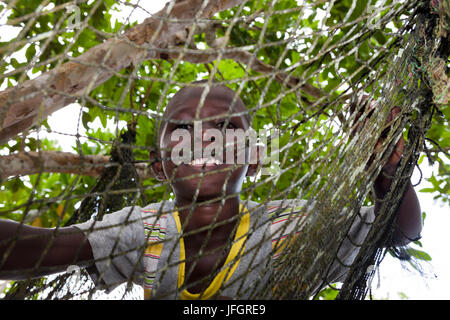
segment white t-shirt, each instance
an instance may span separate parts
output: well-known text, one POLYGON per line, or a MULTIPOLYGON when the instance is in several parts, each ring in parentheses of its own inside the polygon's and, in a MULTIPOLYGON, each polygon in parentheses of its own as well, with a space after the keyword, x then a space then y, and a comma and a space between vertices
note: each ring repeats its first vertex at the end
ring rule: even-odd
MULTIPOLYGON (((229 252, 227 261, 218 275, 211 277, 211 286, 201 295, 196 295, 183 288, 184 266, 180 259, 184 260, 184 245, 180 232, 180 226, 173 202, 157 203, 143 207, 128 207, 114 213, 105 215, 102 221, 90 221, 74 226, 85 232, 93 251, 97 273, 90 275, 98 286, 108 291, 125 282, 133 282, 143 286, 145 298, 174 299, 186 299, 226 297, 236 299, 269 299, 274 285, 271 280, 283 262, 282 248, 299 234, 314 209, 314 203, 310 204, 303 200, 279 200, 260 204, 250 201, 241 203, 241 217, 233 244, 229 252)), ((344 281, 349 268, 356 256, 374 220, 373 207, 363 207, 351 226, 348 235, 343 240, 337 255, 327 273, 313 285, 318 290, 328 283, 344 281)), ((326 241, 334 241, 331 229, 326 241)))

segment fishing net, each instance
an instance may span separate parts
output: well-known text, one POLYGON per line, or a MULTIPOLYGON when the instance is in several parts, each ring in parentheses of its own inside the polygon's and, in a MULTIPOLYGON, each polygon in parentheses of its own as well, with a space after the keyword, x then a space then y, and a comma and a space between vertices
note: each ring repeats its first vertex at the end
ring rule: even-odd
MULTIPOLYGON (((432 117, 448 104, 448 71, 450 7, 448 1, 396 1, 194 0, 172 1, 156 9, 141 1, 86 1, 12 0, 0 2, 2 26, 15 26, 18 31, 11 39, 1 43, 0 142, 1 216, 25 224, 55 229, 88 221, 101 221, 108 215, 124 208, 144 207, 152 203, 169 203, 175 199, 171 188, 173 177, 159 182, 150 167, 154 160, 148 154, 159 151, 158 131, 168 102, 181 87, 191 86, 209 89, 220 83, 232 89, 242 98, 253 129, 260 134, 256 145, 265 147, 267 157, 260 160, 258 173, 244 181, 239 197, 253 215, 274 200, 281 205, 291 199, 304 199, 294 210, 308 214, 281 230, 274 246, 279 257, 269 280, 231 298, 272 299, 309 299, 318 295, 320 289, 332 288, 337 299, 365 299, 368 292, 370 280, 389 248, 389 240, 395 230, 395 213, 426 141, 424 137, 432 124, 432 117), (373 185, 401 136, 405 138, 403 155, 397 168, 391 172, 392 182, 389 193, 382 199, 376 199, 373 185), (371 226, 363 243, 351 238, 352 226, 360 217, 361 208, 374 205, 377 200, 380 206, 376 219, 364 222, 371 226), (48 117, 58 111, 65 123, 74 125, 75 131, 54 130, 48 117), (330 282, 332 270, 338 264, 348 268, 348 274, 339 287, 330 282), (341 259, 338 254, 344 243, 351 241, 359 249, 351 260, 341 259), (65 108, 76 108, 76 116, 63 115, 65 108), (394 120, 389 115, 396 106, 400 110, 394 120)), ((74 265, 65 272, 43 278, 8 282, 3 294, 4 299, 138 299, 143 297, 142 287, 133 285, 137 272, 133 272, 123 284, 110 293, 103 292, 109 288, 74 265)), ((161 206, 154 214, 156 220, 146 231, 147 238, 160 234, 155 245, 163 246, 176 261, 158 266, 158 277, 151 280, 157 288, 171 268, 183 263, 169 244, 180 241, 180 236, 164 237, 158 221, 174 210, 161 206)), ((234 282, 239 283, 270 264, 269 259, 255 261, 268 239, 243 252, 252 263, 234 282)), ((186 284, 168 291, 164 298, 179 297, 186 284)), ((146 248, 138 247, 139 262, 146 257, 146 248)), ((17 238, 2 240, 12 247, 17 238)), ((127 255, 126 251, 114 250, 114 256, 127 255)), ((0 266, 8 257, 7 250, 0 260, 0 266)), ((192 209, 201 204, 201 200, 192 202, 192 209)), ((230 235, 227 248, 234 242, 230 235)), ((217 274, 207 275, 210 282, 217 274)), ((122 235, 117 231, 116 244, 122 235)), ((230 109, 229 118, 237 113, 230 109)))

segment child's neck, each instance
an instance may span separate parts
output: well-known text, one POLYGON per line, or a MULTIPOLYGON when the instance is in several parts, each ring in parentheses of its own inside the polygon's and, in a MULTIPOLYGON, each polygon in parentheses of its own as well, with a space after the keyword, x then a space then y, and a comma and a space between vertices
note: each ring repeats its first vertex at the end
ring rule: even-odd
POLYGON ((239 210, 239 197, 227 199, 223 204, 221 201, 206 204, 194 205, 189 201, 176 200, 176 204, 179 209, 179 215, 182 225, 185 225, 184 232, 189 234, 183 236, 185 248, 186 265, 185 270, 185 280, 188 285, 198 282, 189 288, 190 293, 199 293, 207 288, 211 279, 207 276, 216 272, 224 263, 229 253, 230 245, 229 239, 233 236, 238 222, 239 210), (211 229, 211 226, 221 222, 227 222, 211 229), (202 250, 203 254, 199 257, 196 255, 202 250), (194 232, 201 228, 205 229, 200 232, 194 232), (195 233, 190 235, 191 231, 195 233))
MULTIPOLYGON (((219 226, 213 227, 214 231, 210 235, 212 241, 215 237, 222 238, 222 236, 229 237, 230 234, 238 221, 238 219, 230 219, 239 215, 239 197, 228 198, 225 202, 220 201, 206 204, 198 204, 193 208, 192 202, 181 199, 176 199, 176 205, 179 209, 180 207, 179 214, 182 226, 184 226, 184 232, 190 232, 209 226, 219 224, 219 226), (219 222, 230 221, 223 223, 219 222)), ((192 238, 203 238, 209 230, 205 229, 205 231, 193 234, 192 238)))

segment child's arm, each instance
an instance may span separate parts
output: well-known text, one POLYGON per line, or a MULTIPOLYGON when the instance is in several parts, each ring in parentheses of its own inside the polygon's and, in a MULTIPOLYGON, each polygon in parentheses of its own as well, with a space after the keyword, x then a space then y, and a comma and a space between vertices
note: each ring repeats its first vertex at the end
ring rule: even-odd
POLYGON ((22 280, 64 271, 68 265, 75 264, 86 267, 93 261, 93 254, 89 243, 83 233, 74 227, 67 227, 55 229, 38 228, 3 219, 0 219, 0 279, 15 280, 22 280))
MULTIPOLYGON (((409 180, 406 192, 397 211, 396 223, 394 237, 389 245, 396 246, 406 245, 413 240, 420 238, 422 227, 421 211, 419 201, 410 181, 409 180)), ((383 199, 388 192, 391 179, 385 177, 381 174, 375 182, 374 187, 377 199, 383 199)), ((379 210, 381 204, 378 200, 375 204, 375 215, 379 210)))
MULTIPOLYGON (((410 181, 408 181, 407 189, 402 199, 397 212, 395 231, 393 239, 388 245, 395 246, 405 245, 415 239, 419 239, 422 228, 422 222, 420 205, 416 194, 410 181)), ((382 171, 375 181, 374 184, 374 189, 377 200, 375 204, 375 214, 377 214, 382 204, 381 202, 386 196, 389 191, 390 186, 392 182, 392 178, 403 154, 404 142, 403 137, 401 137, 394 149, 382 171)), ((391 112, 389 121, 395 118, 400 111, 399 108, 394 108, 391 112)))

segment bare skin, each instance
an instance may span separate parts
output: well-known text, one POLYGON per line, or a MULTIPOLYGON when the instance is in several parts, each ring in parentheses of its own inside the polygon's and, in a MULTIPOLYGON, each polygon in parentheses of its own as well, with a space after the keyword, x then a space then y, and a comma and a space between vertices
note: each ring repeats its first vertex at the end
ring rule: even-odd
POLYGON ((93 255, 92 250, 85 236, 79 230, 74 227, 69 227, 59 228, 56 233, 54 229, 40 228, 26 225, 22 225, 14 221, 3 219, 0 222, 0 279, 11 280, 23 280, 64 271, 70 265, 76 264, 84 267, 88 267, 92 266, 93 255), (5 253, 8 253, 6 261, 3 258, 5 253), (11 239, 18 237, 16 241, 12 242, 11 239))
MULTIPOLYGON (((408 181, 407 188, 401 202, 398 210, 396 220, 397 229, 392 240, 386 245, 397 246, 405 245, 413 240, 419 238, 422 228, 422 221, 420 205, 416 194, 410 181, 408 181)), ((401 160, 404 148, 404 140, 402 136, 397 143, 385 166, 383 167, 382 172, 375 181, 374 186, 375 195, 377 199, 384 199, 389 191, 392 181, 391 177, 393 177, 396 168, 401 160)), ((391 112, 388 122, 392 121, 400 111, 399 108, 394 108, 391 112)), ((375 206, 375 213, 379 212, 381 205, 380 201, 376 201, 375 206)), ((381 138, 377 145, 376 149, 378 149, 382 142, 381 138)))
MULTIPOLYGON (((225 164, 212 168, 194 167, 187 164, 175 165, 170 158, 170 151, 176 142, 171 141, 170 134, 181 125, 167 121, 162 123, 160 131, 160 154, 152 153, 153 162, 152 168, 159 180, 170 180, 179 212, 181 222, 184 227, 183 231, 191 234, 184 237, 186 253, 186 275, 192 267, 192 273, 184 280, 188 284, 197 283, 189 288, 190 293, 199 293, 209 285, 209 280, 202 280, 223 265, 229 249, 225 246, 237 223, 237 219, 231 219, 239 214, 239 195, 245 176, 255 174, 256 165, 242 165, 235 167, 225 164), (206 244, 207 231, 192 233, 194 231, 221 221, 228 221, 222 225, 214 227, 206 244), (200 177, 184 178, 203 172, 211 173, 200 177), (196 256, 203 245, 203 254, 195 264, 196 256), (214 172, 221 168, 223 172, 214 172)), ((21 226, 20 235, 42 235, 39 240, 19 240, 1 267, 0 278, 7 279, 19 279, 20 275, 8 271, 21 269, 34 268, 49 240, 54 236, 54 241, 39 266, 56 266, 57 270, 48 271, 40 269, 32 275, 36 276, 64 270, 68 264, 80 264, 84 266, 91 266, 86 261, 93 260, 92 250, 84 235, 72 227, 60 228, 55 236, 54 230, 25 226, 21 226)), ((203 129, 210 128, 239 128, 246 130, 249 126, 248 119, 244 116, 235 116, 230 119, 230 123, 225 122, 235 93, 224 87, 211 88, 199 113, 195 114, 201 97, 202 88, 184 88, 174 96, 165 111, 165 119, 184 120, 203 119, 213 117, 217 118, 202 121, 203 129)), ((410 186, 400 205, 397 218, 398 230, 394 245, 406 243, 420 234, 422 224, 420 207, 414 189, 410 186)), ((9 239, 15 234, 19 224, 3 219, 0 223, 0 239, 9 239)), ((390 186, 390 179, 380 176, 375 183, 374 187, 378 198, 383 198, 390 186)), ((401 158, 403 139, 391 156, 386 169, 395 168, 401 158)), ((245 110, 245 105, 238 99, 231 110, 235 113, 245 110)), ((0 257, 9 248, 0 241, 0 257)), ((182 124, 182 129, 193 130, 189 125, 182 124)), ((22 278, 27 278, 31 275, 27 273, 22 278)), ((374 207, 379 208, 379 203, 374 207)))
MULTIPOLYGON (((226 221, 236 216, 239 212, 239 194, 245 176, 253 173, 256 169, 256 165, 242 165, 231 171, 232 165, 227 164, 208 168, 204 167, 196 167, 185 164, 177 166, 170 160, 170 151, 178 141, 171 141, 170 136, 172 132, 180 127, 189 130, 192 134, 193 126, 165 122, 160 130, 161 138, 161 161, 153 164, 153 170, 162 181, 173 176, 172 188, 175 194, 177 208, 184 208, 179 213, 182 224, 186 224, 183 232, 191 232, 203 227, 209 226, 216 222, 226 221), (182 181, 177 180, 204 172, 214 172, 219 170, 223 172, 206 175, 201 180, 197 177, 182 181), (190 219, 188 219, 194 201, 201 204, 194 208, 190 219), (222 204, 220 200, 224 196, 228 196, 227 200, 222 204), (200 203, 215 199, 212 203, 204 204, 200 203), (195 193, 198 187, 199 192, 196 197, 195 193), (222 188, 226 185, 225 192, 222 188)), ((229 250, 225 245, 236 226, 237 220, 233 219, 229 222, 214 228, 207 242, 204 242, 209 231, 205 231, 184 237, 187 261, 186 262, 186 276, 193 266, 192 274, 186 280, 188 284, 204 278, 223 265, 229 250), (194 265, 196 255, 202 246, 204 253, 194 265)), ((244 117, 231 117, 228 124, 225 121, 229 112, 234 93, 226 87, 217 87, 208 94, 200 111, 199 117, 203 119, 223 115, 222 118, 201 121, 203 130, 211 128, 223 129, 225 125, 230 129, 241 129, 245 130, 249 128, 248 120, 244 117)), ((201 88, 184 89, 180 96, 174 98, 166 110, 166 117, 175 120, 191 120, 195 118, 201 95, 201 88)), ((190 292, 195 293, 200 292, 208 286, 208 281, 203 281, 189 288, 190 292)), ((245 111, 245 107, 240 100, 235 103, 233 112, 245 111)), ((203 142, 205 146, 209 142, 203 142)))
MULTIPOLYGON (((415 239, 419 238, 422 228, 422 221, 420 204, 416 194, 410 181, 408 181, 405 193, 403 197, 397 212, 395 231, 390 243, 386 243, 386 246, 400 246, 405 245, 415 239)), ((388 159, 380 174, 374 182, 374 190, 376 198, 375 207, 375 213, 378 213, 382 205, 381 201, 386 198, 392 182, 392 178, 399 163, 402 157, 404 148, 404 140, 402 136, 397 142, 395 147, 388 159)), ((356 119, 360 117, 364 109, 367 108, 370 110, 368 118, 370 117, 375 108, 372 102, 368 103, 368 97, 364 96, 359 104, 359 110, 356 119)), ((386 123, 391 123, 402 110, 398 107, 394 107, 391 111, 386 123)), ((374 153, 368 163, 372 162, 376 152, 380 150, 385 137, 382 135, 377 142, 374 153)), ((358 108, 357 104, 350 104, 350 110, 353 114, 358 108)), ((357 131, 362 124, 358 124, 353 130, 357 131)))

